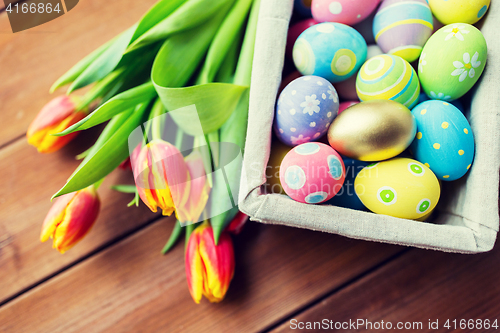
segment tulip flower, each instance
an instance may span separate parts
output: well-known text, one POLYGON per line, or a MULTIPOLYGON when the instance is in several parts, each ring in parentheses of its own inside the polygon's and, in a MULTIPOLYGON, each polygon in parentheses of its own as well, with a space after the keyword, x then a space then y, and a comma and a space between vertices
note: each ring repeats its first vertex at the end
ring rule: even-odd
POLYGON ((218 245, 215 245, 212 228, 207 221, 194 230, 190 237, 186 248, 185 259, 185 266, 186 274, 189 290, 194 301, 199 304, 203 295, 211 302, 219 302, 223 300, 233 276, 235 267, 233 246, 231 238, 227 232, 223 232, 220 237, 218 245))
POLYGON ((235 235, 238 235, 241 231, 248 220, 249 216, 241 212, 238 212, 231 222, 229 224, 227 227, 226 231, 235 235))
POLYGON ((100 207, 100 201, 94 185, 84 189, 58 197, 49 211, 43 223, 40 239, 42 243, 46 241, 50 238, 53 238, 53 247, 62 253, 68 250, 83 238, 89 231, 96 221, 100 207))
POLYGON ((182 155, 175 146, 167 142, 160 140, 153 140, 142 148, 138 147, 131 155, 132 168, 139 195, 142 200, 153 212, 157 212, 158 207, 162 210, 163 215, 168 216, 172 214, 176 209, 176 207, 184 207, 188 201, 190 186, 190 177, 187 165, 182 155))
POLYGON ((58 150, 74 139, 78 132, 59 137, 51 135, 61 132, 82 119, 87 115, 86 109, 77 111, 77 102, 76 98, 68 96, 59 96, 54 99, 44 106, 37 116, 30 125, 27 132, 28 143, 36 147, 40 153, 50 153, 58 150))

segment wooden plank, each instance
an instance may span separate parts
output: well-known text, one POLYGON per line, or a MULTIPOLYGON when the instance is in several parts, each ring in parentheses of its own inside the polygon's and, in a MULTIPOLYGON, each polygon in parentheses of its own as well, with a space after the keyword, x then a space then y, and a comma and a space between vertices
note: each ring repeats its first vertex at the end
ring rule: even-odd
MULTIPOLYGON (((391 323, 395 328, 398 322, 422 322, 422 330, 413 329, 408 331, 429 332, 429 318, 432 322, 439 321, 439 330, 432 332, 458 332, 463 330, 443 327, 447 320, 476 319, 497 319, 500 325, 500 271, 498 267, 500 260, 500 247, 497 246, 492 252, 486 254, 462 255, 420 250, 412 250, 380 269, 350 286, 336 293, 294 318, 299 322, 321 322, 324 318, 338 322, 349 322, 349 320, 365 319, 373 323, 382 321, 391 323)), ((275 332, 290 331, 290 323, 287 319, 275 332)), ((499 329, 486 329, 468 330, 494 332, 499 329)), ((365 331, 367 327, 360 327, 358 331, 365 331)), ((347 329, 341 331, 350 332, 355 330, 347 329)))
POLYGON ((133 197, 129 194, 122 194, 109 189, 111 183, 133 183, 132 173, 118 170, 111 174, 99 190, 102 204, 101 213, 96 224, 84 240, 69 251, 62 255, 52 248, 50 242, 40 244, 39 237, 42 222, 51 205, 50 198, 64 183, 66 179, 79 164, 74 158, 75 154, 86 149, 82 141, 96 136, 97 131, 91 131, 86 137, 80 136, 71 144, 59 152, 48 155, 38 154, 35 149, 27 144, 24 138, 19 140, 0 151, 0 182, 2 189, 0 196, 0 303, 10 297, 78 260, 106 244, 120 237, 155 217, 144 205, 127 209, 126 205, 133 197))
MULTIPOLYGON (((141 1, 131 0, 86 0, 80 2, 74 9, 57 19, 29 30, 13 34, 5 11, 0 14, 0 108, 0 122, 9 126, 3 126, 0 132, 0 146, 24 134, 29 124, 41 108, 53 97, 48 92, 52 83, 78 61, 105 42, 136 22, 156 0, 145 0, 141 1)), ((59 92, 54 95, 63 93, 59 92)))
POLYGON ((222 303, 215 305, 204 300, 197 306, 190 297, 185 279, 183 256, 183 246, 178 246, 170 253, 163 257, 158 253, 172 225, 172 221, 163 220, 75 266, 0 308, 0 332, 87 332, 91 326, 91 332, 181 332, 256 331, 261 330, 356 276, 401 250, 399 246, 352 240, 339 236, 299 229, 266 225, 250 222, 235 240, 236 256, 236 273, 227 297, 222 303))

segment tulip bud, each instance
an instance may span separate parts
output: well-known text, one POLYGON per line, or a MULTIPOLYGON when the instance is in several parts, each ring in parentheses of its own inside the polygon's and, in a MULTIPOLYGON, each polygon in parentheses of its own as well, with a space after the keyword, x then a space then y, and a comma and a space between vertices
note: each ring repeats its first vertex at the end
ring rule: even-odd
POLYGON ((59 137, 51 135, 62 131, 84 118, 87 114, 85 110, 76 111, 77 103, 76 99, 65 95, 57 97, 44 106, 37 116, 30 125, 27 132, 28 143, 36 147, 40 153, 50 153, 58 150, 74 139, 78 132, 59 137))
POLYGON ((241 212, 238 212, 231 222, 229 224, 227 227, 226 231, 235 235, 238 235, 241 231, 248 220, 249 216, 241 212))
POLYGON ((190 179, 188 168, 181 154, 176 147, 167 142, 160 140, 153 140, 141 149, 138 147, 131 155, 132 168, 139 195, 143 202, 155 213, 159 207, 166 216, 171 215, 177 207, 184 207, 189 197, 190 187, 189 181, 190 179))
POLYGON ((192 297, 195 302, 199 303, 203 294, 211 303, 220 302, 224 298, 234 274, 235 263, 234 258, 234 251, 232 241, 228 233, 224 231, 220 236, 218 245, 215 245, 212 228, 207 221, 193 231, 190 237, 186 248, 185 259, 185 267, 188 286, 192 297))
POLYGON ((42 243, 46 241, 50 238, 53 238, 53 245, 59 252, 63 253, 69 249, 82 239, 89 231, 96 221, 100 207, 100 201, 96 191, 95 187, 92 185, 84 189, 58 197, 49 211, 43 223, 40 239, 42 243))

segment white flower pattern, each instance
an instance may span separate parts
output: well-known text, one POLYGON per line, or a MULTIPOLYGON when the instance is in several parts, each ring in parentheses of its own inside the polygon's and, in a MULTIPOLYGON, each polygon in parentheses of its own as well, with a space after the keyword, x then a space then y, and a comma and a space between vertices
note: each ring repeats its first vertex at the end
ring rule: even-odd
POLYGON ((309 142, 311 138, 309 137, 304 137, 302 134, 297 137, 291 136, 291 138, 292 144, 297 145, 304 143, 305 143, 309 142))
POLYGON ((427 61, 425 60, 426 54, 427 53, 422 53, 419 60, 419 66, 420 64, 419 68, 420 72, 423 72, 423 66, 427 65, 427 61))
POLYGON ((333 100, 335 104, 336 103, 338 102, 338 97, 337 93, 333 87, 334 86, 328 86, 329 90, 327 92, 329 95, 329 99, 333 100))
POLYGON ((305 114, 307 113, 312 116, 314 113, 318 113, 320 112, 320 108, 319 106, 320 102, 315 94, 314 94, 310 96, 305 96, 305 101, 300 104, 300 105, 303 109, 303 113, 305 114))
POLYGON ((447 41, 454 37, 461 41, 464 41, 464 34, 468 34, 470 31, 465 29, 466 27, 465 25, 453 24, 451 27, 443 31, 448 33, 447 37, 446 35, 445 41, 447 41))
POLYGON ((444 100, 447 101, 451 99, 451 96, 445 95, 444 93, 440 92, 436 94, 434 91, 432 91, 430 92, 432 99, 440 100, 444 100))
POLYGON ((477 68, 481 65, 481 61, 478 61, 479 55, 477 51, 473 56, 471 60, 470 54, 466 52, 463 55, 463 63, 459 61, 454 61, 453 63, 455 70, 450 74, 453 76, 459 76, 459 82, 463 82, 468 75, 470 78, 474 78, 475 74, 475 68, 477 68))

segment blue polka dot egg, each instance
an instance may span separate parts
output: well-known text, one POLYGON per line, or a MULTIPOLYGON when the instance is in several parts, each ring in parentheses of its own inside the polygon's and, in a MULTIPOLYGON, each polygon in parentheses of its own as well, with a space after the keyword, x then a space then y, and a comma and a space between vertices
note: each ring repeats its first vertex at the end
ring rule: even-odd
POLYGON ((280 95, 277 103, 274 124, 274 129, 276 134, 281 141, 288 145, 293 146, 312 141, 317 140, 326 133, 331 123, 337 115, 339 106, 338 95, 331 83, 321 77, 308 75, 298 78, 287 85, 280 95))
POLYGON ((450 181, 458 179, 465 175, 470 168, 473 160, 475 147, 473 134, 470 126, 467 120, 458 108, 447 102, 432 100, 421 103, 411 111, 417 121, 417 132, 416 137, 410 147, 411 152, 417 160, 424 164, 432 170, 439 179, 446 181, 450 181))
POLYGON ((333 83, 344 81, 356 73, 365 61, 367 56, 367 44, 361 35, 353 28, 340 23, 325 22, 313 26, 305 30, 296 41, 293 50, 293 56, 294 62, 298 70, 304 75, 315 75, 323 77, 333 83))

